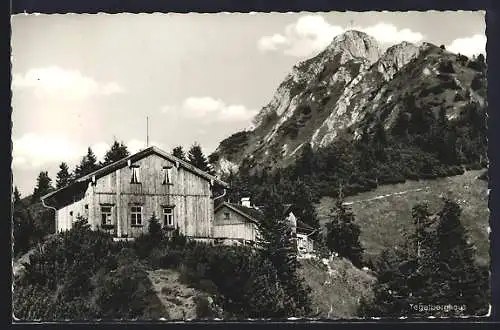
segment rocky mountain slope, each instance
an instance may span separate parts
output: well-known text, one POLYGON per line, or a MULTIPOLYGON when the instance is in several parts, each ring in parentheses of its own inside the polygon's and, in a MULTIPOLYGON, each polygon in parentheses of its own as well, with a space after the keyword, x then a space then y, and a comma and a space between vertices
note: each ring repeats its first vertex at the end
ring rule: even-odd
POLYGON ((454 118, 468 102, 477 102, 483 105, 486 101, 486 78, 484 72, 470 65, 471 61, 464 56, 451 53, 428 42, 418 46, 405 42, 392 46, 383 52, 375 39, 362 32, 348 31, 334 39, 326 49, 316 56, 297 64, 279 86, 273 98, 254 119, 252 130, 239 132, 222 141, 210 158, 219 173, 237 169, 242 163, 286 165, 291 162, 305 143, 310 143, 314 149, 325 147, 341 136, 358 138, 362 130, 381 122, 387 130, 393 126, 408 97, 412 96, 418 105, 436 111, 440 107, 445 107, 448 118, 454 118))

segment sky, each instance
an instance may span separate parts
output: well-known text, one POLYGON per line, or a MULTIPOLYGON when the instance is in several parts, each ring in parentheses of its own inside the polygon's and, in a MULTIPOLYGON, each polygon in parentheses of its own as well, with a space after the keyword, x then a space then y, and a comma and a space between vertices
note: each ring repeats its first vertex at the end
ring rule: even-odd
POLYGON ((100 160, 115 139, 125 142, 132 153, 146 147, 146 117, 149 117, 149 145, 155 145, 167 151, 178 145, 187 149, 197 141, 207 155, 214 151, 220 141, 238 131, 249 128, 256 113, 270 101, 278 86, 295 64, 316 54, 326 47, 336 35, 350 29, 360 30, 372 35, 384 48, 406 40, 418 44, 424 41, 446 46, 448 50, 470 56, 485 52, 485 12, 426 12, 230 13, 208 14, 31 14, 12 15, 12 103, 13 181, 23 196, 31 194, 40 171, 48 171, 54 183, 59 164, 64 161, 73 169, 91 146, 100 160))

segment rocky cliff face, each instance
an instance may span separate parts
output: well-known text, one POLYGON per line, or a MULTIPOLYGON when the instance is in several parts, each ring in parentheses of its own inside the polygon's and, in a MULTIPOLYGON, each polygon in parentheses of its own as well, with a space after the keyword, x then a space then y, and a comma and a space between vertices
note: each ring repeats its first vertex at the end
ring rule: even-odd
POLYGON ((385 128, 390 127, 406 96, 412 94, 422 103, 432 107, 445 105, 451 116, 471 99, 475 98, 482 103, 483 98, 470 89, 471 83, 477 73, 458 60, 457 56, 431 44, 425 43, 420 46, 405 42, 392 46, 383 53, 375 39, 360 31, 348 31, 333 39, 332 43, 318 55, 297 64, 280 85, 270 103, 264 106, 253 122, 253 130, 236 134, 223 141, 211 158, 219 171, 235 170, 244 161, 257 164, 284 165, 292 161, 305 143, 310 143, 313 148, 325 147, 340 136, 358 136, 361 124, 371 126, 377 121, 383 121, 385 128), (453 72, 441 72, 444 63, 450 62, 453 72))

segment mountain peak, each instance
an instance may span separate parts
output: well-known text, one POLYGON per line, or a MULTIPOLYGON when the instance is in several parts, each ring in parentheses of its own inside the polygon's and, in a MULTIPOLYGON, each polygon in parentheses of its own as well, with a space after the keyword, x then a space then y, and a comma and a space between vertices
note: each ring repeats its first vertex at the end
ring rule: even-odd
POLYGON ((354 57, 363 58, 367 59, 371 63, 376 62, 382 54, 382 50, 377 42, 374 38, 363 32, 356 30, 349 30, 335 37, 327 48, 327 51, 332 53, 345 52, 354 57))

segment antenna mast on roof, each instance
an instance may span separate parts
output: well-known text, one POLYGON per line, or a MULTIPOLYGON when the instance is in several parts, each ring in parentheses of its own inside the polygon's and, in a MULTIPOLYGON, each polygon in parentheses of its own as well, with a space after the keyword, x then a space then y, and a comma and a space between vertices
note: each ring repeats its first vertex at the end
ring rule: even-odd
POLYGON ((147 134, 146 139, 146 147, 149 147, 149 118, 147 115, 146 120, 147 118, 146 136, 147 134))
POLYGON ((352 30, 353 28, 354 21, 352 20, 350 20, 350 25, 349 29, 352 30))

